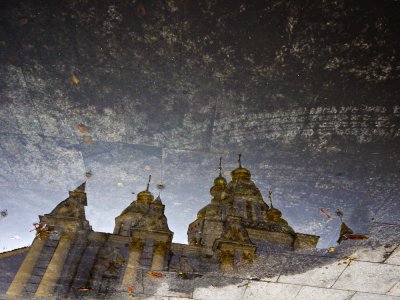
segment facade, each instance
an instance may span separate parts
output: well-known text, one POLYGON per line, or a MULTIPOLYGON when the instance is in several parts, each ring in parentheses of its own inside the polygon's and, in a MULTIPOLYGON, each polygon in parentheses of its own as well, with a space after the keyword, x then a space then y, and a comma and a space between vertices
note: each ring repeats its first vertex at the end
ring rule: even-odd
POLYGON ((251 179, 250 171, 242 167, 239 155, 239 167, 231 172, 231 179, 228 183, 220 171, 210 190, 212 197, 211 202, 198 212, 196 220, 189 225, 188 234, 189 245, 172 243, 173 232, 169 229, 162 202, 160 197, 155 198, 149 190, 149 183, 146 190, 139 193, 136 198, 115 220, 115 228, 112 234, 93 231, 86 218, 84 208, 87 202, 84 183, 69 194, 68 198, 60 203, 51 213, 39 217, 41 222, 37 226, 37 235, 7 291, 7 296, 18 298, 29 296, 40 297, 44 296, 75 297, 83 294, 97 297, 106 296, 117 290, 135 286, 139 272, 166 271, 188 273, 203 273, 213 271, 231 272, 242 263, 251 263, 255 257, 273 252, 310 248, 315 248, 319 237, 295 232, 282 217, 282 213, 273 207, 270 194, 270 206, 265 203, 259 190, 251 179))

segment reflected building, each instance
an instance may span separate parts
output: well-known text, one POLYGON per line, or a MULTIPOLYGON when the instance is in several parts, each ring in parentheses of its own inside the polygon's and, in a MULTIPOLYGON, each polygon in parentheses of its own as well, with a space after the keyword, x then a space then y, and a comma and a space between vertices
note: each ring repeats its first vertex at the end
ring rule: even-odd
POLYGON ((113 234, 93 231, 86 218, 84 208, 87 204, 85 189, 85 183, 69 193, 69 197, 58 205, 51 213, 40 216, 40 224, 37 229, 38 233, 31 246, 26 249, 25 256, 7 291, 7 296, 18 298, 29 296, 42 296, 75 297, 83 294, 95 297, 110 294, 134 286, 144 272, 173 271, 181 273, 202 273, 215 271, 234 272, 239 265, 251 263, 256 256, 267 255, 272 252, 286 251, 316 247, 319 236, 296 233, 282 217, 282 213, 273 206, 270 193, 270 206, 265 202, 259 190, 252 180, 250 171, 242 167, 239 156, 239 166, 231 172, 231 179, 228 183, 222 175, 220 162, 220 174, 215 180, 210 190, 212 201, 198 212, 196 220, 188 226, 188 244, 172 243, 173 233, 169 228, 164 211, 165 207, 159 195, 156 199, 149 190, 150 178, 146 189, 138 194, 136 199, 115 219, 115 226, 113 234))

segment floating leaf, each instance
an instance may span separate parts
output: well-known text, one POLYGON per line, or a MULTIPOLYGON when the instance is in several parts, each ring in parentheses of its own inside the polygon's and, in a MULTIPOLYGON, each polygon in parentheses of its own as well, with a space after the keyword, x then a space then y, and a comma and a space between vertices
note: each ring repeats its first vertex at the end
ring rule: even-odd
POLYGON ((21 67, 22 65, 20 58, 16 55, 9 55, 7 58, 8 61, 12 64, 17 67, 21 67))
POLYGON ((80 124, 79 123, 78 128, 81 133, 87 133, 88 131, 87 125, 86 127, 84 124, 80 124))
POLYGON ((153 272, 149 272, 148 271, 147 276, 154 278, 165 278, 166 276, 166 275, 159 273, 153 272))
POLYGON ((160 190, 160 191, 165 189, 165 185, 163 181, 161 181, 157 183, 157 189, 160 190))
POLYGON ((130 287, 132 286, 128 287, 128 293, 131 298, 134 298, 134 289, 135 291, 134 287, 130 287))
POLYGON ((87 135, 86 135, 84 136, 83 137, 83 141, 85 144, 89 144, 93 142, 93 140, 91 136, 87 135))
POLYGON ((190 279, 189 278, 187 274, 183 272, 179 272, 178 274, 178 278, 179 277, 186 280, 186 279, 190 279))
POLYGON ((4 218, 8 216, 8 212, 6 208, 5 210, 1 210, 0 213, 1 218, 4 218))
POLYGON ((342 211, 338 210, 337 209, 336 214, 337 216, 341 218, 342 218, 344 214, 343 213, 342 211))
POLYGON ((27 24, 29 21, 29 19, 25 17, 24 18, 20 18, 18 21, 18 24, 22 26, 27 24))
POLYGON ((327 250, 331 253, 335 251, 335 248, 333 247, 331 247, 327 250))
POLYGON ((146 10, 143 4, 140 4, 138 5, 136 10, 139 15, 144 16, 146 15, 146 10))
POLYGON ((71 77, 71 83, 75 85, 78 85, 80 81, 78 77, 73 73, 71 77))
POLYGON ((93 289, 89 288, 75 288, 75 290, 77 290, 79 292, 89 292, 93 289))
POLYGON ((88 178, 92 177, 93 173, 92 175, 91 171, 89 171, 85 173, 86 178, 88 178))
POLYGON ((358 234, 346 234, 343 236, 347 239, 354 240, 368 240, 368 237, 364 235, 358 234))
POLYGON ((320 209, 321 213, 330 220, 332 220, 332 217, 327 209, 321 208, 320 209))

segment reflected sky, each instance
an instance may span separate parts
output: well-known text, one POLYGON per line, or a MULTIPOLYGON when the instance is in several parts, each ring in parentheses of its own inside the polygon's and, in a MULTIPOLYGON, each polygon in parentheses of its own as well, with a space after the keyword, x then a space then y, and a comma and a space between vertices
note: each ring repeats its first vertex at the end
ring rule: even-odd
POLYGON ((156 184, 162 179, 166 187, 161 194, 170 228, 174 233, 174 242, 187 243, 187 226, 195 219, 198 210, 211 201, 209 190, 218 172, 218 160, 222 155, 224 175, 229 179, 229 172, 236 167, 237 153, 243 153, 243 165, 249 169, 265 200, 269 190, 273 191, 274 204, 297 232, 320 235, 319 247, 334 246, 338 236, 340 220, 333 215, 337 208, 344 212, 344 221, 357 233, 366 233, 371 222, 400 223, 400 122, 398 58, 392 50, 398 48, 398 17, 389 3, 379 9, 362 2, 342 5, 341 9, 317 2, 304 9, 294 2, 290 10, 282 1, 251 1, 230 1, 218 4, 214 1, 142 1, 147 13, 144 17, 137 9, 138 2, 126 1, 115 5, 107 2, 87 1, 48 2, 39 5, 34 1, 6 1, 0 11, 0 209, 8 209, 8 215, 0 220, 0 252, 30 244, 34 236, 32 224, 67 197, 68 192, 87 180, 88 205, 85 212, 95 231, 113 232, 114 219, 146 186, 148 175, 152 175, 151 191, 157 195, 156 184), (321 207, 332 213, 332 221, 321 213, 321 207), (338 17, 331 20, 322 19, 326 15, 338 17))

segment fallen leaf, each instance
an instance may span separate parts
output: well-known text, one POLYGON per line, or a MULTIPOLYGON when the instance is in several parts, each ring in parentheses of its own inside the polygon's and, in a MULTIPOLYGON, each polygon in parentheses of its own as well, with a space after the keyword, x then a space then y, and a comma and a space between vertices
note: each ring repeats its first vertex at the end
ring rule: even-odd
POLYGON ((148 271, 147 276, 154 278, 165 278, 166 276, 166 275, 159 273, 153 272, 149 272, 148 271))
POLYGON ((85 173, 85 176, 88 178, 92 177, 93 173, 92 175, 91 171, 89 171, 85 173))
POLYGON ((189 278, 186 273, 182 272, 180 272, 178 273, 178 277, 179 277, 183 279, 189 279, 189 278))
POLYGON ((330 220, 332 220, 332 217, 327 209, 321 208, 320 209, 321 213, 330 220))
POLYGON ((134 289, 135 291, 134 287, 130 287, 132 286, 128 287, 128 293, 130 297, 130 298, 134 298, 134 289))
POLYGON ((83 136, 83 141, 85 144, 89 144, 93 142, 92 137, 88 135, 84 135, 86 136, 83 136))
POLYGON ((165 189, 165 184, 161 181, 157 183, 157 189, 161 191, 161 190, 165 189))
POLYGON ((0 214, 1 218, 3 218, 7 216, 8 214, 8 212, 6 208, 5 210, 1 210, 0 214))
POLYGON ((6 103, 8 103, 12 104, 13 102, 13 98, 8 96, 5 96, 4 99, 6 103))
POLYGON ((77 85, 78 85, 80 81, 78 77, 73 73, 71 77, 71 80, 72 84, 77 85))
POLYGON ((88 131, 87 125, 86 127, 84 124, 80 124, 79 123, 78 128, 81 133, 87 133, 88 131))
POLYGON ((347 239, 354 240, 368 240, 368 237, 364 235, 358 234, 346 234, 343 236, 347 239))
POLYGON ((332 253, 333 252, 335 251, 335 248, 333 247, 331 247, 327 250, 332 253))
POLYGON ((79 287, 74 289, 78 291, 82 291, 86 292, 91 291, 91 288, 83 287, 79 287))
POLYGON ((8 61, 12 64, 17 67, 21 67, 22 65, 20 58, 16 55, 9 55, 7 58, 8 61))
POLYGON ((145 16, 146 14, 146 10, 143 4, 139 4, 136 9, 137 13, 142 16, 145 16))
POLYGON ((341 218, 342 218, 344 214, 343 213, 342 211, 338 210, 337 209, 336 214, 337 216, 341 218))
POLYGON ((27 24, 29 21, 29 19, 25 17, 24 18, 20 18, 18 21, 18 24, 22 26, 27 24))

